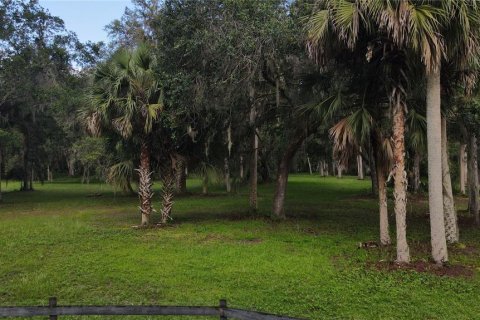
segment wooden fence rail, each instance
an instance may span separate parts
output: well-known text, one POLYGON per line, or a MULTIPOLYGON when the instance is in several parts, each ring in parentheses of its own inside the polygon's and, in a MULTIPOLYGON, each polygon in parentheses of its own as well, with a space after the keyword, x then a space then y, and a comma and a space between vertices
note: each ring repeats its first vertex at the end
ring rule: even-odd
POLYGON ((111 315, 116 316, 139 315, 170 316, 205 316, 218 317, 222 320, 232 319, 247 320, 300 320, 300 319, 238 309, 228 308, 226 300, 220 300, 219 306, 213 307, 191 306, 57 306, 57 298, 49 298, 49 306, 23 307, 0 307, 0 318, 21 317, 48 316, 50 320, 57 320, 59 316, 77 316, 100 315, 111 315))

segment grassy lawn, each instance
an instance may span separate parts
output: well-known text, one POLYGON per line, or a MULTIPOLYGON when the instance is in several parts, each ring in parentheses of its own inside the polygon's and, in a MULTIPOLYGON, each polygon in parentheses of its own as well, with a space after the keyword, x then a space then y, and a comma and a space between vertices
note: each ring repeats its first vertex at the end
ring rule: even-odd
MULTIPOLYGON (((382 260, 394 260, 394 248, 358 249, 357 242, 376 240, 378 232, 377 201, 368 195, 371 183, 350 178, 342 179, 295 175, 290 178, 287 203, 288 221, 278 222, 265 218, 270 211, 273 185, 262 185, 259 190, 259 213, 253 217, 247 212, 248 196, 246 188, 238 195, 227 195, 215 187, 211 196, 200 196, 199 181, 189 180, 189 190, 194 194, 176 199, 173 226, 161 229, 137 230, 131 227, 140 222, 136 198, 114 193, 110 187, 96 184, 86 185, 65 181, 36 186, 37 191, 29 193, 9 192, 4 195, 4 203, 0 204, 0 305, 44 305, 48 296, 57 296, 60 304, 132 304, 217 305, 219 298, 227 298, 229 306, 314 319, 478 319, 480 315, 480 230, 462 225, 462 245, 450 249, 451 263, 467 265, 474 275, 466 277, 451 277, 411 271, 381 271, 373 265, 382 260), (102 197, 89 197, 95 193, 101 193, 102 197)), ((429 230, 425 198, 409 202, 409 217, 408 234, 414 260, 428 259, 429 230)), ((18 188, 17 183, 9 183, 10 190, 18 188)), ((465 201, 461 200, 459 207, 465 210, 465 201)), ((158 209, 159 200, 157 191, 156 205, 158 209)))

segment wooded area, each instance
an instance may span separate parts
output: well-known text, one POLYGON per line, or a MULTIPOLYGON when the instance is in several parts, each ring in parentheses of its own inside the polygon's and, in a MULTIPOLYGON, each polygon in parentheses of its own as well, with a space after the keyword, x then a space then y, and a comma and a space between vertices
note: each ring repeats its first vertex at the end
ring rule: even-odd
POLYGON ((233 196, 249 192, 242 208, 251 215, 280 223, 299 218, 295 208, 286 209, 289 174, 302 173, 317 177, 337 176, 339 184, 347 175, 370 180, 370 193, 376 198, 376 238, 374 243, 382 248, 395 247, 395 256, 388 260, 399 265, 415 263, 415 244, 409 232, 408 217, 424 195, 429 206, 422 211, 429 221, 429 259, 440 268, 449 266, 451 252, 464 245, 463 232, 480 227, 478 148, 480 129, 480 7, 476 0, 292 0, 134 0, 123 16, 107 25, 110 43, 81 43, 60 18, 52 15, 35 0, 4 0, 0 5, 0 189, 0 202, 16 195, 1 190, 19 181, 27 199, 38 186, 64 179, 79 179, 83 185, 106 183, 125 196, 139 196, 138 212, 130 212, 137 220, 136 229, 166 228, 176 223, 176 202, 195 193, 187 187, 187 181, 201 181, 201 194, 206 197, 219 192, 233 196), (259 187, 272 184, 268 213, 258 208, 262 198, 259 187), (469 198, 466 211, 459 210, 463 197, 469 198))

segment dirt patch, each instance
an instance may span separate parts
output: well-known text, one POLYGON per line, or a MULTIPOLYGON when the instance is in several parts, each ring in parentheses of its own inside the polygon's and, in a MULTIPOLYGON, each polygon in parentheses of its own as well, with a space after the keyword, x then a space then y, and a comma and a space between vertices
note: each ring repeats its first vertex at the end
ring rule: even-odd
POLYGON ((461 228, 477 228, 476 224, 475 223, 474 217, 471 215, 465 216, 467 215, 458 215, 458 223, 461 228))
POLYGON ((258 238, 255 238, 251 239, 243 239, 239 241, 239 243, 244 244, 250 245, 262 243, 263 241, 262 239, 258 238))
POLYGON ((309 227, 302 229, 303 233, 316 237, 320 235, 320 231, 317 230, 313 228, 307 228, 309 227))
POLYGON ((201 243, 218 242, 222 242, 231 241, 231 239, 225 236, 218 234, 209 234, 207 235, 198 241, 201 243))
POLYGON ((439 276, 471 278, 474 274, 474 270, 470 267, 465 266, 461 265, 448 265, 440 266, 436 264, 431 262, 421 261, 417 261, 407 264, 399 264, 391 262, 385 262, 381 261, 374 264, 374 268, 380 271, 394 271, 403 270, 416 272, 421 273, 428 273, 433 274, 439 276))
POLYGON ((464 255, 468 257, 480 257, 480 248, 479 248, 475 246, 462 244, 458 244, 449 249, 454 253, 464 255))

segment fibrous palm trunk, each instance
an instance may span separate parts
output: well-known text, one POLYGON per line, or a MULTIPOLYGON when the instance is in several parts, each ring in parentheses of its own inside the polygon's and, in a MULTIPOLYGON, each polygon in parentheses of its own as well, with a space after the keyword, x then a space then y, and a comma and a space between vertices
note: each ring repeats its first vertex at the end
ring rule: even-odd
POLYGON ((459 232, 457 218, 457 213, 455 207, 453 194, 451 180, 449 161, 448 153, 447 130, 447 125, 445 117, 442 117, 442 124, 441 122, 442 130, 442 170, 443 192, 443 203, 445 219, 445 226, 446 238, 448 243, 455 243, 459 241, 459 232))
POLYGON ((162 201, 161 218, 161 224, 163 225, 167 224, 169 219, 171 219, 172 210, 174 202, 174 194, 177 177, 173 177, 176 176, 177 172, 174 175, 174 170, 176 171, 177 166, 174 167, 169 165, 165 165, 162 171, 162 186, 161 197, 162 201))
POLYGON ((441 101, 440 88, 440 70, 430 72, 427 76, 427 135, 428 157, 429 204, 431 233, 432 256, 435 262, 440 264, 448 261, 448 255, 445 231, 445 222, 443 206, 443 190, 442 167, 442 150, 441 110, 440 105, 441 101))
POLYGON ((153 183, 152 180, 152 173, 150 167, 150 153, 149 144, 144 140, 141 145, 140 161, 140 165, 137 171, 139 175, 139 183, 138 192, 139 196, 140 204, 139 208, 141 213, 141 226, 148 226, 150 222, 150 218, 153 211, 152 202, 153 193, 152 188, 153 183))
POLYGON ((394 148, 393 152, 394 160, 394 197, 395 201, 394 208, 396 220, 397 255, 397 262, 402 263, 410 263, 410 258, 409 247, 407 242, 406 233, 406 224, 407 186, 407 178, 405 168, 405 112, 404 95, 401 88, 394 88, 392 96, 393 108, 393 140, 394 148))
POLYGON ((475 134, 471 134, 468 140, 468 173, 469 195, 469 211, 475 218, 476 225, 480 225, 480 216, 479 209, 480 211, 479 194, 479 190, 478 167, 478 160, 477 155, 478 151, 477 140, 475 134))

